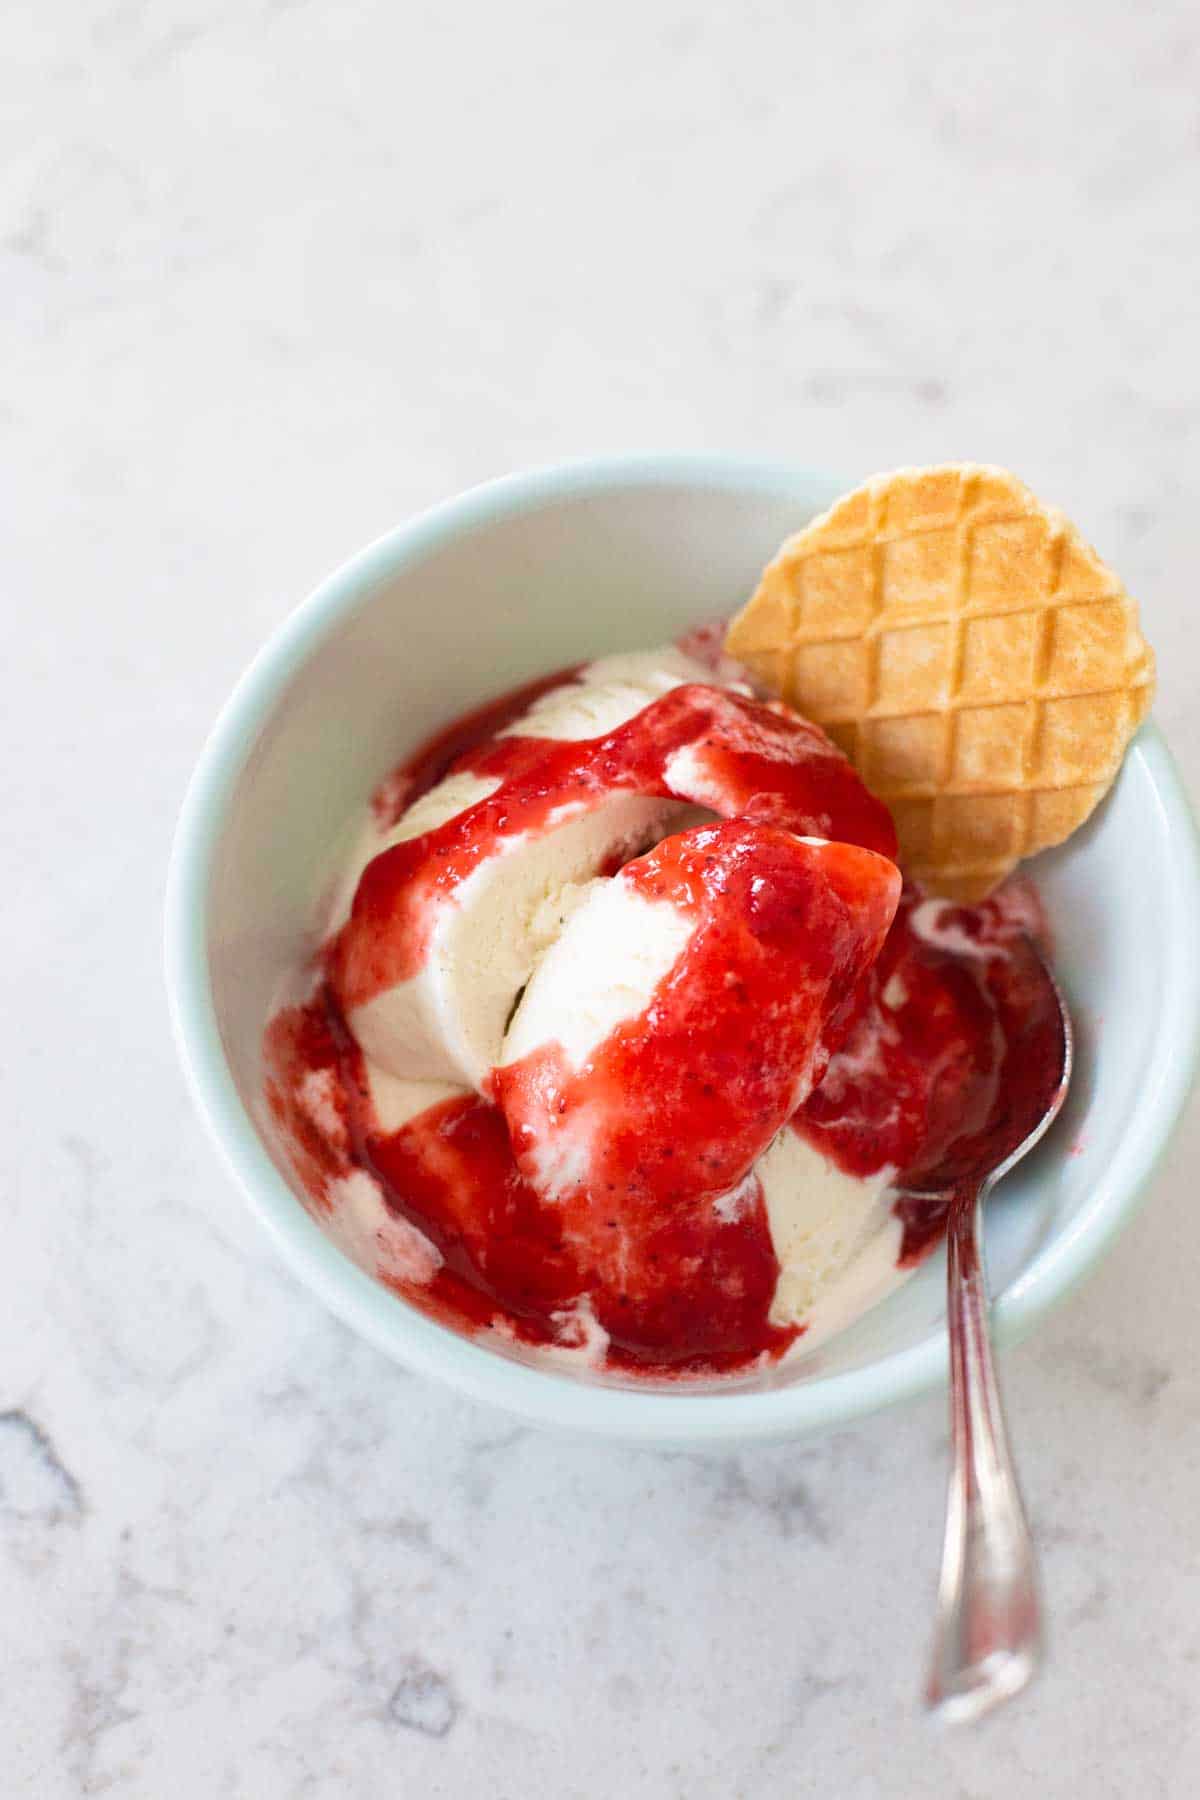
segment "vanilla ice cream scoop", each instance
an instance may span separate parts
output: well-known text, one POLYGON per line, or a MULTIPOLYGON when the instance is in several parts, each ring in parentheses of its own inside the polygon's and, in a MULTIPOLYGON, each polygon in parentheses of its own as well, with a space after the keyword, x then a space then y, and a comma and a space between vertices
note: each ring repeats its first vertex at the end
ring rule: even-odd
POLYGON ((498 837, 493 854, 481 858, 450 899, 434 904, 424 956, 412 972, 346 1013, 349 1025, 364 1052, 398 1078, 455 1082, 481 1090, 499 1053, 507 1019, 524 984, 565 919, 582 886, 608 865, 624 862, 692 815, 693 808, 662 800, 617 792, 540 830, 498 837))
MULTIPOLYGON (((525 808, 526 817, 505 816, 505 774, 458 769, 421 796, 386 835, 372 834, 360 855, 348 890, 356 896, 359 917, 336 921, 343 930, 337 971, 351 1031, 369 1058, 396 1079, 455 1083, 482 1091, 518 995, 585 884, 699 815, 687 801, 591 784, 551 804, 525 808), (412 846, 404 861, 386 859, 403 846, 412 846), (394 954, 405 938, 409 955, 394 954)), ((705 669, 673 649, 604 659, 544 694, 495 740, 538 739, 547 745, 578 744, 605 737, 676 685, 705 679, 705 669)), ((507 759, 509 773, 528 768, 513 741, 507 759)), ((549 787, 555 761, 545 756, 549 787)))
POLYGON ((894 1284, 902 1231, 892 1209, 894 1170, 885 1166, 865 1177, 846 1172, 790 1125, 785 1126, 755 1165, 779 1271, 769 1316, 776 1325, 808 1324, 810 1347, 814 1339, 813 1323, 835 1328, 862 1308, 859 1292, 849 1306, 837 1307, 839 1284, 853 1264, 863 1265, 864 1282, 881 1291, 894 1284))
MULTIPOLYGON (((751 1187, 757 1184, 778 1269, 770 1310, 770 1322, 778 1327, 805 1326, 807 1347, 839 1328, 895 1283, 901 1228, 891 1209, 893 1170, 886 1165, 864 1176, 847 1173, 791 1125, 784 1126, 753 1163, 751 1187), (862 1278, 846 1285, 852 1267, 862 1278)), ((591 1064, 617 1029, 645 1014, 691 942, 697 919, 667 899, 648 896, 631 879, 595 880, 581 893, 570 923, 538 968, 505 1036, 504 1062, 520 1063, 551 1039, 561 1047, 565 1068, 578 1072, 591 1064)), ((553 1203, 593 1180, 587 1128, 554 1131, 561 1094, 551 1101, 546 1135, 531 1142, 524 1161, 526 1177, 553 1203)), ((734 1221, 754 1202, 746 1180, 711 1201, 714 1223, 734 1221)))
POLYGON ((756 699, 736 676, 663 649, 617 657, 532 682, 446 724, 386 779, 373 800, 373 822, 322 915, 326 929, 311 994, 284 1000, 265 1037, 266 1101, 323 1216, 334 1216, 349 1252, 438 1318, 617 1369, 650 1368, 705 1375, 752 1367, 824 1341, 905 1278, 942 1229, 895 1188, 945 1142, 958 1142, 1019 1061, 1029 1007, 1009 946, 1030 920, 947 908, 900 889, 893 821, 828 736, 785 706, 756 699))
POLYGON ((537 1192, 563 1209, 569 1234, 592 1237, 596 1263, 610 1271, 615 1259, 627 1273, 664 1219, 682 1211, 737 1206, 736 1193, 826 1064, 830 1017, 877 954, 899 900, 900 875, 890 860, 857 846, 798 838, 780 829, 737 821, 676 834, 589 892, 537 969, 511 1023, 493 1083, 520 1170, 537 1192))
POLYGON ((324 983, 292 1021, 300 1051, 316 1059, 295 1086, 293 1113, 319 1126, 339 1090, 355 1129, 339 1152, 365 1178, 337 1193, 362 1254, 377 1240, 400 1269, 394 1212, 429 1243, 422 1274, 427 1305, 484 1320, 561 1348, 581 1332, 587 1354, 714 1370, 821 1337, 862 1303, 863 1284, 895 1279, 898 1241, 886 1167, 843 1169, 797 1114, 835 1049, 850 992, 884 940, 899 889, 893 823, 828 737, 785 707, 756 699, 736 678, 669 648, 608 658, 495 699, 431 737, 376 792, 372 822, 325 912, 324 983))
POLYGON ((518 719, 458 760, 448 775, 408 810, 363 867, 332 960, 332 979, 348 1024, 366 1054, 400 1079, 455 1081, 484 1093, 513 1006, 582 884, 608 874, 665 836, 714 814, 744 816, 803 832, 818 829, 889 853, 895 842, 890 823, 843 758, 814 727, 736 691, 692 678, 707 672, 675 650, 606 659, 546 692, 518 719))

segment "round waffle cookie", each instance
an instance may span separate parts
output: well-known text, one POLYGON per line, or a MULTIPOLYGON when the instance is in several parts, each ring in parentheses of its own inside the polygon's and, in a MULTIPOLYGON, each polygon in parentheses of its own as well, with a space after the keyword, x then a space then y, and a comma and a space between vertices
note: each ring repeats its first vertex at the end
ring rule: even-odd
POLYGON ((1061 842, 1086 819, 1111 784, 1154 692, 1154 656, 1139 630, 1136 603, 1070 523, 1002 469, 950 464, 877 476, 784 543, 727 635, 726 649, 774 693, 827 730, 894 815, 905 869, 933 893, 968 902, 981 898, 1027 856, 1061 842))

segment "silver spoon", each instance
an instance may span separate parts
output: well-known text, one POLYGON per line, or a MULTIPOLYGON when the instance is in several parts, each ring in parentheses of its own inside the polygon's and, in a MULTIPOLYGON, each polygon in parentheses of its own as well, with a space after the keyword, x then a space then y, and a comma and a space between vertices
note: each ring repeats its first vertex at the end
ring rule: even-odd
POLYGON ((906 1197, 947 1204, 947 1300, 951 1385, 951 1457, 946 1526, 932 1653, 924 1704, 939 1719, 952 1723, 973 1721, 1025 1688, 1039 1664, 1041 1649, 1040 1600, 1035 1556, 1011 1454, 989 1338, 987 1292, 980 1250, 983 1205, 996 1183, 1041 1139, 1063 1107, 1072 1071, 1073 1031, 1065 1000, 1032 942, 1029 951, 1045 984, 1045 1018, 1029 1093, 997 1114, 986 1129, 916 1187, 905 1189, 906 1197))

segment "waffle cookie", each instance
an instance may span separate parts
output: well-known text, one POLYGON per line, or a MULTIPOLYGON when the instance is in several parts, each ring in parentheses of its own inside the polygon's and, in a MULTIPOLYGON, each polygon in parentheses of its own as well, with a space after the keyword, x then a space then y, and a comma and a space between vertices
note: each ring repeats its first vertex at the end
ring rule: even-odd
POLYGON ((1139 631, 1136 604, 1071 524, 1003 470, 966 464, 903 470, 871 479, 785 542, 727 635, 726 649, 774 693, 827 730, 894 815, 906 871, 934 893, 965 901, 980 899, 1025 857, 1062 841, 1086 819, 1115 778, 1128 743, 1149 707, 1154 687, 1154 656, 1139 631))

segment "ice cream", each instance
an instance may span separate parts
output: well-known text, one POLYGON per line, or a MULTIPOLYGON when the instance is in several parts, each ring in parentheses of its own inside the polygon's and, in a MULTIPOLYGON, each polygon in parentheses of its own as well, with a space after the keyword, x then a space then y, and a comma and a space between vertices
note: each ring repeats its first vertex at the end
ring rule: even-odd
POLYGON ((266 1047, 268 1099, 285 1152, 346 1252, 427 1310, 453 1323, 640 1372, 720 1372, 808 1347, 916 1259, 914 1224, 897 1206, 893 1183, 923 1146, 919 1120, 948 1106, 969 1112, 997 1077, 1002 1009, 989 971, 1006 963, 1002 922, 931 914, 901 892, 892 820, 826 736, 780 704, 764 704, 732 675, 671 648, 610 658, 548 680, 453 724, 386 783, 327 920, 319 990, 272 1021, 266 1047))
POLYGON ((368 1056, 399 1077, 457 1081, 483 1092, 517 995, 560 924, 575 890, 707 812, 775 820, 792 828, 830 830, 832 811, 844 813, 843 832, 858 832, 885 851, 893 846, 890 823, 821 735, 730 690, 699 682, 706 670, 670 649, 654 654, 605 659, 539 697, 530 709, 496 731, 408 809, 370 852, 339 939, 334 983, 350 1029, 368 1056))
MULTIPOLYGON (((493 1083, 520 1173, 544 1202, 555 1209, 596 1284, 642 1307, 665 1286, 680 1283, 680 1269, 659 1247, 663 1234, 706 1213, 730 1223, 763 1201, 756 1167, 826 1065, 825 1035, 832 1017, 879 952, 901 887, 896 866, 875 852, 737 822, 677 833, 591 890, 538 967, 511 1023, 493 1083)), ((771 1312, 779 1323, 794 1323, 772 1299, 771 1312)))
MULTIPOLYGON (((349 1026, 368 1057, 394 1076, 419 1081, 448 1081, 481 1089, 498 1056, 504 1028, 518 993, 559 926, 573 891, 602 870, 621 864, 683 821, 690 811, 687 801, 601 788, 522 812, 510 806, 503 774, 459 771, 447 775, 412 803, 387 833, 369 835, 349 888, 352 904, 365 872, 375 870, 358 906, 361 921, 376 887, 388 886, 375 911, 390 907, 395 883, 405 882, 423 898, 422 954, 400 952, 377 977, 379 934, 374 913, 365 928, 345 931, 341 977, 349 1026), (460 826, 455 869, 446 875, 447 827, 460 826), (388 853, 414 843, 420 846, 396 869, 388 853)), ((595 663, 543 695, 495 737, 573 744, 608 735, 669 689, 704 676, 705 671, 674 650, 655 655, 616 657, 595 663)), ((396 920, 384 946, 396 950, 402 932, 396 920)))
POLYGON ((675 834, 604 882, 597 882, 535 971, 506 1036, 494 1085, 521 1173, 546 1200, 590 1214, 614 1190, 624 1195, 626 1230, 633 1196, 657 1213, 674 1204, 714 1204, 738 1187, 824 1070, 823 1033, 833 1013, 877 955, 894 912, 901 882, 894 865, 870 851, 795 836, 774 828, 729 823, 675 834))

